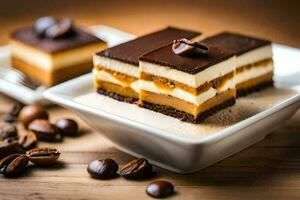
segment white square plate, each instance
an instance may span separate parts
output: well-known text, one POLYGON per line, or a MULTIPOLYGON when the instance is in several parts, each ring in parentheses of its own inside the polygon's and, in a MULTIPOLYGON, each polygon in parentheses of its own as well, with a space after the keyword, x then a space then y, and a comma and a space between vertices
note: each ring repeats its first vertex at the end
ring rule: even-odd
POLYGON ((129 104, 116 101, 107 97, 95 93, 92 83, 92 77, 90 73, 49 89, 44 94, 46 98, 73 111, 89 124, 116 144, 116 147, 137 157, 144 157, 148 159, 156 165, 180 173, 187 173, 196 171, 223 159, 263 139, 275 127, 293 115, 300 105, 300 87, 296 86, 299 82, 295 76, 298 72, 297 70, 300 65, 300 50, 280 45, 274 45, 275 77, 276 87, 238 99, 236 105, 230 108, 224 110, 211 117, 203 123, 199 125, 189 124, 167 116, 129 104))

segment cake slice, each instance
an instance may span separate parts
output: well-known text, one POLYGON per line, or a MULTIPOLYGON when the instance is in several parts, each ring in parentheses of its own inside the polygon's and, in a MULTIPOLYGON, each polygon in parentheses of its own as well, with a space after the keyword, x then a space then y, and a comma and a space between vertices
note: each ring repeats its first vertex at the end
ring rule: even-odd
POLYGON ((139 83, 140 89, 139 97, 141 106, 145 108, 171 116, 187 122, 198 123, 202 121, 210 115, 226 107, 233 105, 235 102, 236 91, 235 86, 235 69, 236 65, 234 53, 230 50, 218 48, 219 47, 208 46, 208 50, 206 54, 202 55, 194 55, 189 52, 181 55, 173 52, 174 45, 170 44, 153 51, 140 57, 139 61, 141 74, 139 83))
POLYGON ((238 34, 236 33, 225 32, 206 38, 202 42, 207 44, 229 49, 235 52, 236 56, 237 65, 236 72, 236 78, 237 96, 243 96, 248 94, 262 89, 268 86, 273 85, 273 69, 274 71, 272 56, 272 47, 270 41, 247 36, 238 34))
POLYGON ((191 39, 200 35, 200 33, 171 27, 169 27, 162 30, 140 37, 136 39, 102 51, 95 54, 94 56, 94 60, 93 81, 98 93, 108 96, 117 100, 132 103, 138 100, 139 92, 138 82, 139 76, 139 56, 140 56, 169 43, 176 39, 184 37, 191 39))
POLYGON ((10 38, 10 43, 12 51, 12 65, 14 67, 47 86, 52 86, 78 76, 91 71, 93 67, 92 60, 92 54, 107 47, 106 43, 83 29, 71 23, 71 20, 67 18, 55 19, 52 17, 44 17, 37 20, 33 26, 20 28, 12 32, 10 38))

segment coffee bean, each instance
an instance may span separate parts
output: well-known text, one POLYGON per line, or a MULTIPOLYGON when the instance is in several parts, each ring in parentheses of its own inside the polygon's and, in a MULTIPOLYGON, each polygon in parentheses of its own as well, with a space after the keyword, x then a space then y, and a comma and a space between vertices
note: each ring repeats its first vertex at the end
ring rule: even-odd
POLYGON ((47 29, 54 25, 56 23, 56 19, 50 16, 45 16, 47 17, 42 17, 36 20, 33 26, 33 28, 35 32, 39 37, 43 37, 47 29))
POLYGON ((16 117, 11 115, 7 115, 4 117, 4 121, 8 123, 13 123, 17 121, 19 119, 16 117))
POLYGON ((25 154, 13 154, 3 159, 0 164, 0 172, 6 176, 11 177, 20 175, 25 169, 29 161, 25 154))
POLYGON ((33 120, 38 119, 48 119, 49 116, 47 111, 42 107, 35 105, 27 105, 29 106, 25 106, 20 112, 19 117, 20 120, 23 124, 26 129, 28 126, 33 120))
POLYGON ((22 154, 17 153, 16 154, 12 154, 5 157, 0 161, 0 173, 4 174, 5 171, 7 166, 16 158, 22 154))
POLYGON ((4 121, 9 123, 13 123, 13 122, 17 121, 18 117, 19 114, 21 110, 24 106, 24 104, 20 103, 15 103, 12 108, 8 115, 5 116, 4 121))
POLYGON ((50 27, 45 31, 45 35, 47 38, 56 39, 61 38, 67 36, 69 36, 72 32, 73 34, 72 23, 71 19, 67 18, 63 18, 59 20, 54 24, 54 25, 50 27))
POLYGON ((209 50, 207 46, 204 44, 198 42, 194 42, 190 40, 184 38, 182 39, 174 40, 172 47, 173 52, 178 55, 181 56, 191 57, 205 55, 208 51, 209 50))
POLYGON ((153 175, 153 168, 151 164, 145 159, 141 158, 137 159, 136 159, 124 165, 122 169, 120 171, 120 175, 126 178, 131 179, 141 179, 148 178, 153 175))
POLYGON ((28 133, 20 137, 18 141, 20 146, 24 149, 27 150, 31 149, 37 145, 37 141, 38 143, 37 137, 35 133, 31 131, 28 132, 28 133))
POLYGON ((13 140, 8 142, 7 141, 3 142, 2 140, 0 143, 0 159, 1 159, 11 154, 19 153, 23 152, 17 140, 13 140))
POLYGON ((153 197, 158 198, 162 198, 170 195, 173 194, 174 190, 174 186, 169 182, 161 180, 156 180, 149 184, 146 189, 147 194, 153 197))
POLYGON ((7 138, 17 138, 18 136, 18 132, 16 126, 12 124, 6 122, 2 122, 1 124, 0 122, 0 138, 1 140, 5 140, 7 138))
POLYGON ((57 128, 47 120, 41 119, 37 119, 30 123, 30 124, 28 127, 29 131, 30 131, 34 132, 39 140, 47 141, 52 142, 58 142, 62 140, 62 137, 57 128))
POLYGON ((23 103, 17 102, 19 103, 15 103, 12 108, 10 112, 9 111, 9 115, 13 116, 18 117, 19 114, 22 109, 25 105, 23 103))
POLYGON ((79 135, 78 134, 78 126, 77 122, 71 119, 61 119, 59 120, 55 123, 55 124, 59 131, 62 135, 73 136, 79 135))
POLYGON ((15 137, 11 137, 4 139, 3 142, 7 143, 11 143, 16 141, 19 140, 15 137))
POLYGON ((30 150, 26 152, 26 156, 30 159, 29 160, 37 165, 41 165, 45 166, 48 165, 52 165, 56 163, 60 155, 60 153, 58 149, 47 147, 40 147, 42 148, 37 148, 30 150))
POLYGON ((88 167, 87 168, 88 173, 94 178, 101 179, 108 179, 113 178, 115 177, 118 170, 118 165, 114 160, 110 159, 104 159, 102 160, 95 160, 89 163, 88 167))

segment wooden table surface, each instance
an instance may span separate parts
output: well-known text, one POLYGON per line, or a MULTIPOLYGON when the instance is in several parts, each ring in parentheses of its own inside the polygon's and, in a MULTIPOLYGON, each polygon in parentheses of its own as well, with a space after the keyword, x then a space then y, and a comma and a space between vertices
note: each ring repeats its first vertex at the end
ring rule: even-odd
MULTIPOLYGON (((228 1, 176 1, 171 2, 154 0, 147 3, 139 1, 119 1, 112 0, 108 2, 96 1, 60 0, 62 1, 45 0, 41 1, 33 0, 20 1, 15 0, 0 1, 0 44, 6 43, 8 33, 16 27, 24 24, 28 24, 37 17, 43 15, 58 15, 70 16, 82 25, 101 24, 110 25, 138 35, 163 27, 170 24, 192 29, 204 31, 209 34, 224 30, 232 30, 256 35, 293 46, 300 47, 299 6, 298 1, 253 1, 249 2, 236 0, 228 1)), ((186 175, 175 174, 158 168, 156 178, 169 180, 174 183, 176 192, 170 199, 203 199, 208 200, 219 199, 300 199, 300 111, 293 118, 284 123, 275 131, 263 141, 227 159, 194 174, 186 175)), ((110 157, 114 159, 121 165, 133 158, 132 157, 115 149, 113 144, 91 129, 73 114, 61 107, 53 107, 49 109, 52 122, 61 117, 70 117, 78 119, 85 134, 75 138, 66 138, 62 144, 40 144, 58 147, 62 152, 61 159, 61 165, 55 168, 29 168, 22 177, 15 179, 8 179, 0 178, 0 199, 142 199, 150 199, 145 193, 145 187, 152 180, 138 181, 130 181, 120 178, 104 181, 91 179, 85 169, 90 160, 110 157)), ((3 95, 0 95, 0 118, 8 111, 14 101, 3 95)))

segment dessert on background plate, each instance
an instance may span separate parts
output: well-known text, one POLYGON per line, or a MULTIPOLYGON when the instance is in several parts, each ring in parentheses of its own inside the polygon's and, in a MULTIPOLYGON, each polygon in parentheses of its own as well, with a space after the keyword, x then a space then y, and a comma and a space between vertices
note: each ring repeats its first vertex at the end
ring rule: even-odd
POLYGON ((236 95, 235 82, 235 72, 236 62, 234 52, 228 49, 211 46, 205 46, 200 43, 190 41, 186 39, 180 39, 169 45, 162 47, 140 57, 139 62, 141 74, 139 83, 140 91, 139 95, 140 103, 142 107, 174 117, 184 121, 198 123, 210 115, 224 108, 234 104, 236 95))
POLYGON ((106 43, 84 29, 73 24, 69 18, 56 19, 52 17, 42 17, 37 20, 32 27, 26 27, 20 28, 12 32, 10 36, 10 43, 12 51, 12 66, 33 78, 39 81, 44 85, 48 86, 52 86, 91 71, 93 67, 92 62, 92 54, 107 47, 106 43))
POLYGON ((108 96, 117 100, 132 103, 138 100, 139 96, 139 89, 138 82, 140 73, 139 70, 139 63, 138 58, 143 55, 153 50, 172 42, 173 40, 184 37, 190 39, 194 38, 202 34, 201 33, 187 30, 169 27, 136 39, 102 51, 95 54, 93 60, 94 60, 93 81, 98 93, 108 96))
POLYGON ((236 69, 236 80, 237 96, 243 96, 255 91, 257 91, 269 86, 273 85, 273 73, 274 69, 273 62, 272 46, 270 41, 234 33, 228 32, 224 32, 207 38, 201 42, 211 45, 217 46, 223 48, 227 48, 234 51, 236 55, 236 60, 237 64, 236 69))

